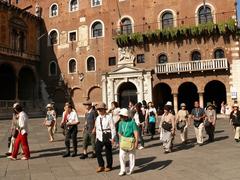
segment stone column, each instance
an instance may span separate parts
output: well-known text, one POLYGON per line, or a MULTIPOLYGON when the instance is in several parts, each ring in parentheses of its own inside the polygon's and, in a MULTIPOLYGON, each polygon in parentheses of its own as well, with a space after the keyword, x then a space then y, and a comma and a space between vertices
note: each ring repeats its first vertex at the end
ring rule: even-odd
POLYGON ((178 111, 178 93, 173 93, 173 105, 175 113, 179 112, 178 111))
POLYGON ((199 92, 199 101, 200 107, 204 108, 204 95, 203 97, 204 93, 203 92, 199 92))
POLYGON ((106 77, 104 74, 102 77, 102 101, 107 103, 107 95, 108 91, 107 93, 107 86, 106 77))
POLYGON ((107 84, 108 84, 107 87, 107 97, 108 95, 107 100, 108 98, 107 106, 110 107, 112 101, 114 101, 114 89, 113 84, 114 86, 114 80, 109 78, 108 77, 107 84))
POLYGON ((139 83, 138 81, 139 86, 138 93, 138 102, 142 102, 142 101, 144 98, 143 82, 143 78, 144 79, 142 76, 138 78, 139 83))

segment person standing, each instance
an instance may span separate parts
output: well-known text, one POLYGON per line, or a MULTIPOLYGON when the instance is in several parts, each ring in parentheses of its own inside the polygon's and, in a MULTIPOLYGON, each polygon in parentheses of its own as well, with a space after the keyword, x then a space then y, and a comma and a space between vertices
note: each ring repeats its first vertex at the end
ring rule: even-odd
POLYGON ((47 108, 46 118, 45 119, 43 125, 45 125, 47 127, 49 136, 49 142, 53 142, 54 138, 53 136, 54 134, 54 125, 56 122, 56 113, 54 109, 53 108, 52 104, 47 104, 46 108, 47 108))
POLYGON ((164 114, 162 116, 160 126, 162 127, 158 129, 161 129, 162 133, 161 141, 163 142, 164 153, 168 153, 172 152, 172 148, 173 144, 172 142, 175 134, 175 116, 171 113, 169 112, 171 111, 169 107, 170 106, 164 106, 164 114))
POLYGON ((180 132, 180 136, 182 143, 185 143, 187 140, 188 127, 189 123, 188 120, 188 116, 189 114, 187 109, 186 111, 186 105, 185 103, 181 103, 180 107, 182 108, 178 111, 176 118, 177 124, 177 128, 180 132))
POLYGON ((204 123, 205 113, 203 108, 201 108, 198 101, 195 101, 194 104, 194 110, 193 108, 191 113, 194 121, 194 125, 195 133, 197 141, 197 143, 200 147, 203 143, 203 133, 204 123))
POLYGON ((240 142, 240 116, 239 105, 235 103, 233 106, 233 110, 230 115, 230 122, 233 126, 235 130, 235 134, 234 138, 236 142, 240 142))
POLYGON ((77 127, 79 123, 78 116, 75 110, 73 110, 73 108, 71 104, 67 104, 64 109, 65 109, 65 114, 64 112, 65 118, 64 116, 62 123, 61 121, 61 126, 65 126, 65 141, 66 151, 64 155, 62 156, 65 158, 70 156, 70 139, 72 139, 73 147, 73 152, 71 156, 74 157, 77 155, 77 135, 78 129, 77 127))
POLYGON ((95 158, 96 157, 95 150, 95 143, 96 137, 95 128, 96 113, 94 109, 93 110, 92 102, 88 101, 87 101, 82 104, 86 107, 85 119, 85 123, 83 133, 83 153, 80 157, 80 159, 84 159, 88 157, 87 152, 87 150, 89 142, 91 142, 92 150, 92 154, 91 158, 95 158))
POLYGON ((142 111, 142 105, 140 102, 135 105, 136 111, 135 115, 134 115, 133 119, 136 123, 138 127, 138 131, 140 146, 137 148, 140 150, 144 148, 144 141, 143 136, 144 124, 145 118, 142 111))
POLYGON ((98 114, 99 114, 97 118, 96 119, 95 125, 96 133, 96 153, 98 165, 99 166, 96 171, 98 173, 103 171, 107 172, 112 170, 113 159, 112 152, 112 145, 114 142, 114 138, 116 134, 116 132, 115 127, 113 119, 110 115, 106 113, 107 108, 105 103, 101 103, 97 105, 98 114), (105 168, 104 161, 102 155, 103 146, 104 148, 105 146, 105 150, 107 162, 107 166, 105 168))
MULTIPOLYGON (((119 132, 118 131, 118 127, 120 120, 119 114, 120 110, 118 102, 114 101, 111 103, 111 109, 109 109, 108 113, 112 116, 115 126, 116 132, 119 132)), ((117 133, 116 134, 116 135, 114 139, 115 143, 115 144, 116 149, 119 145, 119 138, 117 133)))
MULTIPOLYGON (((120 111, 119 115, 120 114, 121 121, 119 124, 119 131, 118 131, 120 139, 120 148, 119 155, 120 165, 120 169, 119 176, 122 176, 126 174, 126 163, 125 161, 127 154, 129 158, 129 170, 127 173, 129 176, 133 172, 135 165, 136 148, 138 147, 138 128, 136 122, 128 117, 128 110, 124 108, 120 111), (122 145, 122 143, 126 143, 127 142, 131 143, 129 144, 130 146, 122 145)), ((139 108, 140 110, 142 109, 140 108, 139 108)), ((136 114, 138 111, 137 109, 137 111, 136 114)))
POLYGON ((149 131, 151 135, 151 138, 152 140, 155 134, 155 129, 157 114, 157 112, 155 108, 153 103, 151 102, 148 103, 148 108, 146 114, 146 121, 148 122, 149 130, 149 131))
POLYGON ((135 110, 135 103, 133 101, 129 101, 128 109, 129 117, 130 118, 132 119, 136 111, 135 110))
POLYGON ((15 104, 13 108, 16 113, 18 117, 18 120, 16 124, 17 128, 16 129, 18 130, 18 134, 15 141, 14 145, 14 149, 12 155, 7 158, 10 158, 12 160, 16 160, 18 153, 20 144, 21 144, 24 155, 21 159, 22 160, 28 160, 30 157, 30 153, 28 143, 28 118, 27 114, 23 111, 22 106, 19 104, 15 104))
POLYGON ((212 103, 208 102, 206 107, 205 114, 206 115, 205 118, 205 127, 206 133, 207 133, 209 137, 207 141, 209 142, 213 142, 214 140, 214 136, 215 128, 216 120, 217 116, 216 111, 214 108, 214 105, 212 103))

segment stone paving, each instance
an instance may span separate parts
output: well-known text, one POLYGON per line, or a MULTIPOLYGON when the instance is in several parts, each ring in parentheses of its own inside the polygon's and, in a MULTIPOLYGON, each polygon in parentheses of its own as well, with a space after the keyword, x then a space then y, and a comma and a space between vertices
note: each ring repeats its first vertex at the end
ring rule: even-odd
MULTIPOLYGON (((30 119, 30 128, 29 141, 31 153, 31 159, 27 161, 22 160, 12 161, 8 159, 4 155, 7 149, 7 145, 8 129, 10 125, 10 120, 4 120, 0 121, 0 180, 79 180, 120 180, 145 180, 150 179, 173 180, 179 179, 190 180, 196 179, 201 180, 240 180, 240 175, 239 171, 240 165, 240 143, 236 143, 233 139, 233 129, 229 124, 227 118, 219 118, 217 123, 216 132, 216 142, 199 147, 195 145, 195 140, 193 132, 193 126, 190 127, 189 137, 190 143, 184 147, 180 143, 179 133, 177 133, 174 143, 174 152, 169 154, 164 154, 158 135, 156 135, 154 140, 150 140, 149 136, 143 137, 146 141, 145 149, 137 151, 136 169, 133 175, 120 177, 118 176, 119 170, 118 152, 114 150, 114 170, 108 173, 95 173, 97 165, 96 159, 91 159, 81 160, 77 157, 61 158, 64 151, 64 138, 60 131, 55 136, 55 142, 48 143, 47 129, 42 126, 42 119, 30 119)), ((79 156, 82 151, 81 146, 82 145, 81 132, 77 135, 79 136, 78 150, 79 156)))

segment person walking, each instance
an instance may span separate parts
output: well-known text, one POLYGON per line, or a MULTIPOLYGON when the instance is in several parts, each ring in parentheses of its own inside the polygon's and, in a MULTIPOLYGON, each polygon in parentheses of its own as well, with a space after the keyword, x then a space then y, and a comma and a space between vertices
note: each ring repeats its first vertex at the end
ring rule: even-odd
POLYGON ((239 105, 235 103, 233 106, 233 110, 230 114, 230 122, 233 126, 235 131, 235 135, 234 138, 236 142, 240 142, 240 116, 239 105))
POLYGON ((151 102, 148 103, 148 108, 146 114, 146 118, 145 116, 147 123, 148 121, 149 131, 151 135, 151 138, 152 140, 155 134, 155 128, 156 124, 157 112, 155 108, 153 103, 151 102))
POLYGON ((97 109, 99 115, 98 116, 96 119, 95 125, 96 133, 96 153, 98 165, 98 167, 96 171, 98 173, 103 171, 108 172, 112 170, 113 159, 112 152, 112 145, 114 142, 114 138, 116 134, 115 126, 114 123, 113 119, 111 115, 107 114, 106 109, 107 111, 106 105, 105 103, 102 103, 98 104, 96 109, 97 109), (105 150, 107 162, 107 166, 105 168, 105 163, 103 159, 102 154, 103 147, 105 147, 105 150))
POLYGON ((162 116, 160 125, 161 127, 162 135, 161 140, 163 143, 164 153, 168 153, 172 152, 172 148, 173 144, 172 142, 175 134, 175 116, 171 113, 170 112, 171 110, 169 106, 164 106, 164 114, 162 116))
POLYGON ((181 108, 178 112, 176 118, 177 125, 176 123, 177 128, 180 132, 180 136, 182 143, 186 143, 187 140, 188 128, 189 125, 188 118, 189 113, 187 109, 186 111, 186 105, 185 103, 181 103, 180 108, 181 108))
POLYGON ((143 136, 144 126, 145 118, 142 111, 142 105, 140 102, 135 105, 136 111, 135 115, 134 115, 133 119, 136 123, 138 127, 138 131, 140 146, 137 148, 140 150, 144 148, 144 141, 143 136))
POLYGON ((208 143, 209 141, 209 143, 214 141, 214 135, 216 122, 217 116, 215 108, 214 110, 214 105, 212 103, 208 102, 206 108, 205 113, 206 117, 205 115, 205 120, 204 124, 206 132, 207 133, 209 137, 207 141, 208 143))
POLYGON ((18 119, 16 125, 17 126, 16 128, 18 132, 16 139, 14 143, 14 147, 12 155, 7 158, 10 158, 12 160, 16 160, 17 158, 18 153, 20 144, 21 144, 24 155, 21 159, 22 160, 27 160, 30 158, 30 154, 28 142, 28 118, 27 114, 23 111, 23 109, 21 105, 16 103, 13 108, 18 117, 18 119))
POLYGON ((135 103, 134 102, 130 100, 128 106, 128 108, 129 118, 133 118, 134 115, 136 111, 135 110, 135 103))
POLYGON ((61 123, 61 126, 65 126, 65 141, 66 151, 64 155, 62 156, 65 158, 70 156, 70 139, 72 139, 73 147, 73 152, 71 156, 74 157, 77 155, 77 137, 78 127, 77 127, 79 123, 78 116, 75 110, 73 110, 73 108, 71 104, 67 104, 65 107, 65 110, 64 117, 61 123))
POLYGON ((49 142, 53 142, 54 140, 54 136, 53 138, 54 132, 53 133, 54 129, 54 125, 56 121, 56 113, 54 109, 53 108, 52 104, 47 104, 46 108, 47 108, 46 118, 45 119, 43 125, 45 125, 47 127, 49 136, 49 142))
POLYGON ((194 122, 194 126, 196 138, 197 139, 197 143, 200 147, 203 143, 203 133, 204 123, 205 113, 203 108, 201 108, 198 101, 195 101, 194 104, 194 110, 193 108, 191 113, 192 117, 192 118, 194 122))
MULTIPOLYGON (((128 110, 124 108, 122 108, 119 114, 121 119, 121 121, 119 124, 119 131, 118 131, 120 139, 120 148, 119 152, 120 168, 119 176, 122 176, 126 174, 126 171, 127 173, 128 175, 132 174, 135 166, 136 153, 136 149, 138 146, 138 133, 139 131, 136 122, 128 117, 128 110), (126 170, 126 156, 130 157, 129 158, 129 169, 128 173, 126 170)), ((136 111, 138 112, 139 109, 141 110, 141 108, 140 108, 136 111)))
POLYGON ((88 101, 87 101, 82 104, 86 107, 85 120, 85 121, 83 133, 83 153, 80 157, 80 159, 84 159, 88 157, 87 150, 89 142, 91 143, 92 149, 92 153, 91 158, 95 158, 96 157, 95 150, 95 144, 96 136, 95 127, 96 113, 94 109, 93 110, 92 102, 88 101))
MULTIPOLYGON (((119 114, 120 110, 118 102, 114 101, 111 103, 111 107, 108 111, 108 113, 112 116, 115 126, 116 132, 118 132, 118 126, 120 121, 120 117, 119 114)), ((118 148, 119 144, 119 137, 117 133, 116 134, 116 135, 114 139, 115 147, 118 148)))
MULTIPOLYGON (((8 138, 8 152, 4 153, 7 155, 5 156, 10 156, 12 155, 15 139, 17 138, 18 132, 17 127, 18 117, 18 113, 17 115, 16 111, 14 111, 12 117, 11 126, 9 132, 10 130, 10 136, 8 138)), ((13 108, 18 105, 20 104, 18 103, 14 103, 13 108)))

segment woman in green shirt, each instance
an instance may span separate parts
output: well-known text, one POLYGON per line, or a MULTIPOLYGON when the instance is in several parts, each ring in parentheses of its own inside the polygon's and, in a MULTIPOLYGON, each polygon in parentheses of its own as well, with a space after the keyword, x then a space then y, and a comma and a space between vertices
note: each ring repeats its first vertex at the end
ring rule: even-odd
POLYGON ((121 121, 119 124, 119 128, 118 132, 120 139, 120 149, 119 153, 120 167, 121 167, 120 171, 119 176, 122 176, 126 174, 126 165, 125 158, 128 154, 129 160, 129 170, 127 174, 129 175, 132 174, 135 164, 135 151, 138 146, 138 129, 137 125, 134 120, 128 118, 128 110, 124 108, 122 109, 121 109, 119 114, 120 116, 121 121), (126 141, 130 142, 131 145, 132 143, 132 148, 126 149, 125 149, 123 145, 126 141), (122 141, 124 140, 125 142, 122 141))

